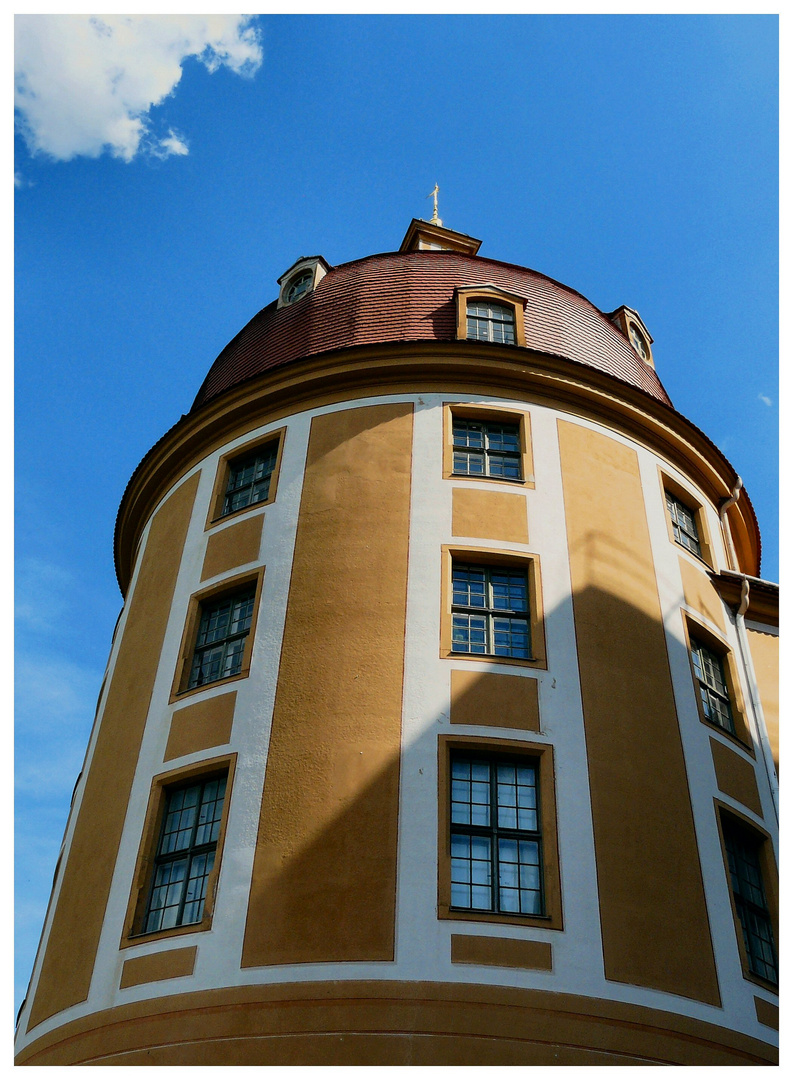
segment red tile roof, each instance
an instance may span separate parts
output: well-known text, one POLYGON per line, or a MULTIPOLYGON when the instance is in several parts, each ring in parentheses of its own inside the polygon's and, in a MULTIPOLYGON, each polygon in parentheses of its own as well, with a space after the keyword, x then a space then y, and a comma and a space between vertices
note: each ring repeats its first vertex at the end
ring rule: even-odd
POLYGON ((526 298, 525 325, 528 348, 564 357, 603 371, 639 388, 670 405, 669 399, 654 370, 640 359, 620 331, 598 309, 578 293, 534 271, 506 263, 444 251, 413 251, 375 255, 331 268, 313 292, 295 304, 277 309, 275 301, 261 310, 223 350, 211 368, 193 404, 193 410, 236 385, 271 368, 328 351, 385 342, 435 341, 448 342, 456 340, 455 288, 492 284, 526 298))

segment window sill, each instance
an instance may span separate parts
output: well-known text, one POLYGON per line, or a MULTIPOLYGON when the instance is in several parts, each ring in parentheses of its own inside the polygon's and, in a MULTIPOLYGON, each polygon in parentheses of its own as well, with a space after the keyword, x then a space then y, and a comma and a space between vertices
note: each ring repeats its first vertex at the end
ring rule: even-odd
POLYGON ((444 475, 444 479, 460 480, 465 481, 475 481, 525 487, 533 489, 535 486, 534 477, 522 478, 507 478, 476 474, 472 474, 452 472, 444 475))
POLYGON ((561 919, 552 915, 528 915, 487 912, 479 912, 471 910, 439 907, 438 912, 438 918, 459 921, 517 926, 561 930, 562 926, 561 919))
POLYGON ((700 713, 700 722, 706 726, 709 730, 717 732, 734 745, 742 750, 754 760, 756 760, 755 752, 752 745, 740 738, 741 737, 728 731, 720 725, 714 722, 709 720, 700 713))
POLYGON ((120 945, 122 949, 151 942, 155 942, 198 932, 210 931, 212 924, 212 915, 203 917, 201 922, 182 925, 158 931, 131 933, 125 936, 120 945))
POLYGON ((205 527, 205 532, 209 531, 229 521, 236 520, 246 514, 255 512, 273 504, 276 499, 268 499, 268 500, 257 502, 212 519, 208 521, 205 527))
POLYGON ((676 549, 683 552, 690 557, 694 565, 699 568, 703 568, 707 571, 715 573, 718 572, 713 564, 704 557, 693 552, 682 544, 675 540, 671 540, 676 549))
POLYGON ((201 685, 177 691, 172 694, 169 700, 169 704, 182 701, 183 699, 194 696, 206 690, 212 690, 240 680, 249 676, 250 669, 246 668, 237 674, 209 682, 204 683, 201 685))
POLYGON ((779 995, 779 985, 764 978, 751 971, 744 968, 743 975, 746 980, 761 988, 762 988, 778 997, 779 995))
POLYGON ((442 659, 482 662, 489 664, 497 664, 529 668, 538 668, 547 669, 547 664, 545 658, 529 658, 503 657, 490 654, 478 654, 441 650, 440 655, 442 659))

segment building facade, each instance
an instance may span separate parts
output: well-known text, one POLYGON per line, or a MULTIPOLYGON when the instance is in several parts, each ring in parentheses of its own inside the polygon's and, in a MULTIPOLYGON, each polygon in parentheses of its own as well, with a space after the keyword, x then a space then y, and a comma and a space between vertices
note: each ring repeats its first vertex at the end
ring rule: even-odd
POLYGON ((17 1033, 18 1064, 772 1064, 777 1058, 777 587, 760 578, 760 539, 752 506, 733 469, 710 439, 674 410, 653 367, 652 338, 635 310, 602 313, 578 293, 534 271, 478 256, 478 240, 414 219, 400 250, 333 267, 321 257, 302 258, 279 279, 279 295, 244 328, 213 364, 191 410, 146 455, 126 488, 116 528, 116 565, 124 601, 56 872, 44 932, 17 1033))

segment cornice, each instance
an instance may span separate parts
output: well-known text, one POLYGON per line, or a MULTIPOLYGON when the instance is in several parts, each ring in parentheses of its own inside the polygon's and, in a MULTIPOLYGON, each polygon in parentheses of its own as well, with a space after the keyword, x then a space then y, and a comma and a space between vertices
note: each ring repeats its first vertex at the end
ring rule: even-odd
POLYGON ((748 605, 744 613, 745 618, 775 627, 779 626, 779 588, 777 584, 753 577, 729 571, 723 571, 719 573, 710 573, 711 581, 721 597, 728 606, 736 610, 741 606, 743 581, 747 581, 749 586, 748 605))
MULTIPOLYGON (((692 480, 715 507, 732 492, 738 475, 721 452, 698 428, 665 403, 615 377, 570 360, 529 350, 471 342, 403 342, 361 346, 317 355, 271 369, 237 385, 181 418, 145 455, 126 487, 117 518, 115 537, 116 571, 122 593, 126 593, 140 536, 149 517, 169 489, 207 455, 247 431, 302 410, 362 397, 396 393, 485 393, 518 397, 603 423, 655 451, 692 480)), ((728 511, 740 567, 749 574, 759 573, 760 541, 755 515, 746 491, 728 511)))

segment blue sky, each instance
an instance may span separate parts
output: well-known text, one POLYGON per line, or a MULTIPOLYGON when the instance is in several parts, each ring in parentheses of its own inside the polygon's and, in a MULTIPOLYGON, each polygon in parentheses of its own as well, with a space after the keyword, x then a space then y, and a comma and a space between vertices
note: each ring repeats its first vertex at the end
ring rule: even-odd
POLYGON ((332 265, 398 246, 411 218, 431 215, 427 194, 437 180, 444 224, 483 239, 481 255, 532 267, 573 287, 606 312, 624 303, 638 310, 653 337, 656 366, 675 406, 713 439, 741 474, 757 511, 763 538, 763 577, 778 578, 777 506, 778 344, 777 227, 777 20, 775 16, 264 16, 249 22, 178 15, 166 19, 57 23, 45 15, 17 27, 18 132, 16 137, 17 975, 17 1005, 29 977, 74 782, 79 772, 121 597, 113 574, 112 539, 116 512, 128 478, 146 451, 187 409, 217 352, 277 293, 276 278, 301 255, 322 254, 332 265))

